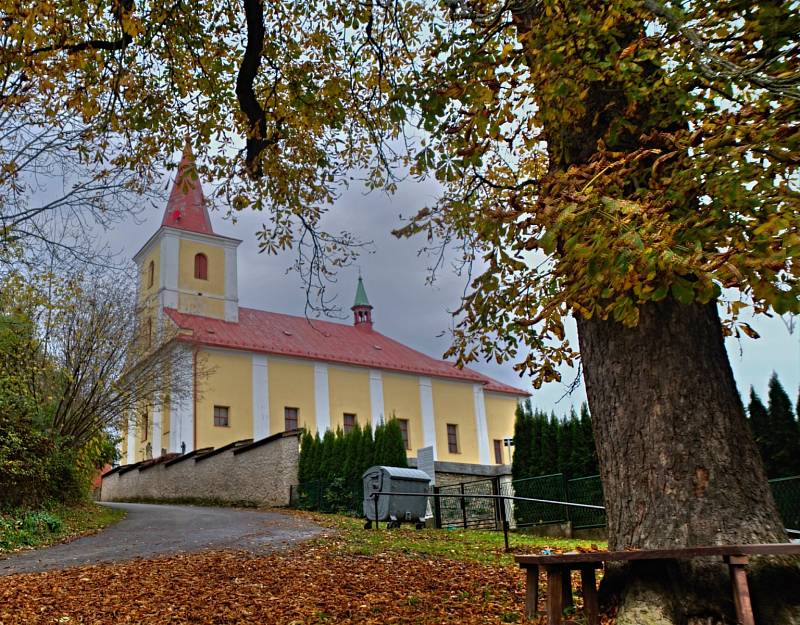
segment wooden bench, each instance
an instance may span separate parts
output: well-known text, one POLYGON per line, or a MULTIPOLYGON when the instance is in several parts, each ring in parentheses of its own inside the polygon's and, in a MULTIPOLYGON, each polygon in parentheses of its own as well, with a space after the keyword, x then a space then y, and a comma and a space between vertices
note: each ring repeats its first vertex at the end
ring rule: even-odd
POLYGON ((760 555, 800 555, 800 544, 782 544, 732 545, 686 548, 631 551, 606 551, 552 555, 519 555, 514 557, 520 567, 526 570, 526 587, 525 610, 527 618, 533 618, 537 610, 540 568, 546 575, 547 587, 546 612, 549 625, 558 625, 562 622, 563 608, 572 604, 571 573, 574 569, 580 571, 585 615, 589 625, 599 625, 599 611, 595 571, 608 562, 686 559, 702 557, 721 556, 729 568, 734 601, 738 622, 742 625, 755 625, 745 571, 749 556, 760 555))

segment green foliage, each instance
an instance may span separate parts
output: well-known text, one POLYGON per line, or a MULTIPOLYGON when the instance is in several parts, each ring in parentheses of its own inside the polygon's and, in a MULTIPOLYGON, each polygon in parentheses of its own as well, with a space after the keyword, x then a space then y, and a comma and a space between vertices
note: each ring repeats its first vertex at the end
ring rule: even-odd
POLYGON ((67 537, 77 536, 87 531, 101 528, 121 519, 126 514, 123 510, 99 506, 93 503, 83 503, 79 505, 70 506, 59 504, 52 504, 38 509, 14 508, 0 511, 0 554, 20 548, 45 545, 67 537))
POLYGON ((774 372, 769 380, 768 393, 768 407, 765 407, 753 388, 750 389, 750 399, 748 407, 749 423, 763 460, 768 477, 777 478, 800 474, 800 424, 793 411, 791 403, 776 374, 774 372))
POLYGON ((299 482, 299 505, 305 508, 321 507, 328 511, 351 511, 360 505, 362 474, 370 467, 377 464, 391 466, 407 467, 407 457, 401 431, 395 418, 376 428, 374 440, 370 424, 362 428, 357 425, 345 434, 339 427, 335 433, 328 429, 320 440, 319 434, 312 436, 308 431, 302 435, 298 465, 299 482))
POLYGON ((585 402, 581 407, 580 418, 572 408, 566 417, 559 419, 553 414, 549 416, 539 410, 533 410, 529 400, 524 404, 520 404, 517 408, 514 435, 514 454, 512 460, 512 473, 514 480, 550 474, 561 473, 567 478, 595 475, 598 471, 596 451, 589 412, 585 402))

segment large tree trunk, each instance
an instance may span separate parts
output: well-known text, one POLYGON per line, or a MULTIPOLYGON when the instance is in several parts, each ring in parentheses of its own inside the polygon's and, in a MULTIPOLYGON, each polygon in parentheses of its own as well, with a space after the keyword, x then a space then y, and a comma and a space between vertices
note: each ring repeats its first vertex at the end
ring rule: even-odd
MULTIPOLYGON (((737 392, 724 345, 716 304, 683 306, 671 299, 641 307, 639 325, 631 329, 612 321, 577 319, 587 394, 592 414, 606 502, 610 549, 660 548, 739 543, 783 542, 787 539, 737 392)), ((610 574, 605 590, 624 595, 619 623, 735 623, 727 578, 720 563, 654 565, 610 574)), ((775 567, 767 562, 752 573, 756 607, 763 615, 759 623, 800 623, 800 587, 795 570, 784 568, 775 585, 775 567)))

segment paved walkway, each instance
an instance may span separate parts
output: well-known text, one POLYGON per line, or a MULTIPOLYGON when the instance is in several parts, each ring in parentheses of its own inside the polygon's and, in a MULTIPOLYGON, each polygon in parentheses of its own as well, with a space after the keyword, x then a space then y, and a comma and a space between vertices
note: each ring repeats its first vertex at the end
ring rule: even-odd
POLYGON ((66 568, 79 565, 153 557, 161 555, 216 549, 238 549, 256 553, 284 547, 292 543, 310 538, 321 532, 322 528, 295 516, 251 510, 187 506, 118 503, 102 504, 127 510, 127 516, 121 521, 98 533, 71 542, 31 551, 22 552, 0 560, 0 575, 6 575, 66 568))

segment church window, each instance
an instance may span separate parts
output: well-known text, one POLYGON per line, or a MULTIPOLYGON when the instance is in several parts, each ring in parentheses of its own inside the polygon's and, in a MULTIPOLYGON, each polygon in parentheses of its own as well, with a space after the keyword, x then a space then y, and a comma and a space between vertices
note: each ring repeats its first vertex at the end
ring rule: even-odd
POLYGON ((147 345, 149 348, 152 344, 152 318, 148 317, 146 325, 147 325, 147 345))
POLYGON ((215 405, 213 413, 214 426, 219 427, 229 427, 229 407, 225 406, 219 406, 215 405))
POLYGON ((503 464, 503 444, 501 440, 495 439, 493 442, 494 446, 495 462, 497 464, 503 464))
POLYGON ((154 283, 154 262, 151 260, 148 266, 147 279, 147 288, 153 287, 154 283))
POLYGON ((458 436, 458 430, 456 424, 447 424, 447 428, 448 448, 449 452, 455 454, 459 453, 458 436))
POLYGON ((142 440, 145 441, 148 439, 149 421, 149 416, 146 410, 142 417, 142 440))
POLYGON ((352 413, 343 413, 343 430, 346 435, 349 432, 355 427, 357 419, 356 414, 352 413))
POLYGON ((405 449, 408 450, 410 449, 409 431, 409 421, 406 419, 397 419, 398 424, 400 429, 404 444, 405 449))
POLYGON ((299 410, 295 407, 285 407, 284 411, 285 415, 285 431, 289 431, 294 430, 298 428, 298 416, 299 410))
POLYGON ((207 280, 208 265, 208 261, 206 255, 202 253, 197 253, 194 258, 194 276, 196 279, 207 280))

